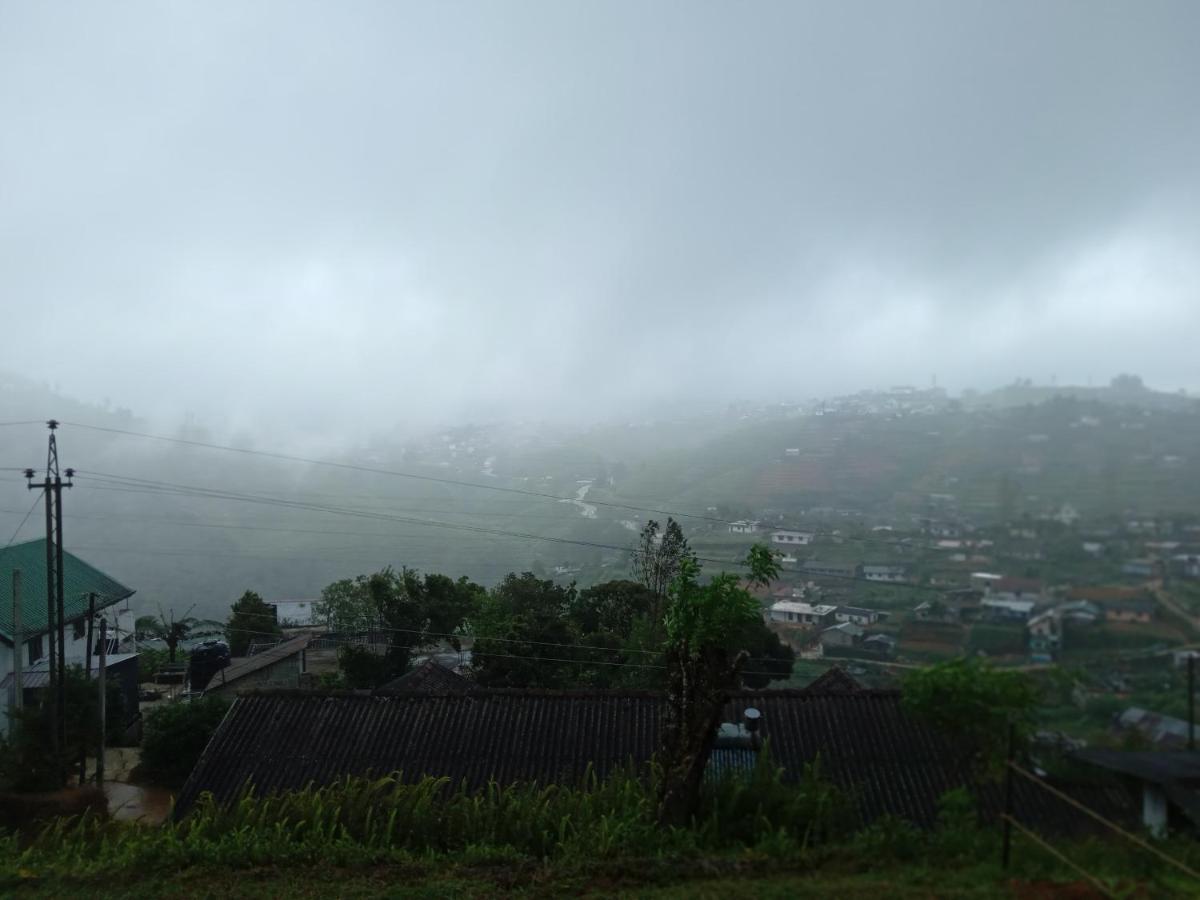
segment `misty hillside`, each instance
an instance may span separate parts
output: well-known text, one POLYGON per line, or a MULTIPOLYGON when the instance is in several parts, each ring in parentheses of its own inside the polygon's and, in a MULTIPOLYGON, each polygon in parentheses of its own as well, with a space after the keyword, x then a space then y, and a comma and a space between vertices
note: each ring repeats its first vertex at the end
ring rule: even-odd
MULTIPOLYGON (((333 580, 392 565, 464 575, 489 585, 515 569, 586 582, 625 575, 636 530, 649 518, 674 513, 694 536, 724 529, 713 520, 746 516, 792 523, 826 510, 848 510, 903 527, 915 514, 986 521, 1052 512, 1066 502, 1091 519, 1133 510, 1190 511, 1200 506, 1200 417, 1192 400, 1164 408, 1161 394, 1085 399, 1054 394, 1042 402, 1012 406, 967 404, 934 395, 905 414, 892 408, 898 401, 858 396, 806 407, 782 405, 728 409, 706 416, 571 429, 536 425, 472 426, 440 431, 415 439, 377 439, 368 446, 325 458, 342 468, 120 434, 149 430, 130 411, 91 406, 9 377, 0 393, 0 422, 33 422, 0 428, 0 521, 6 541, 38 496, 26 490, 21 467, 44 468, 48 414, 65 422, 58 432, 61 464, 79 471, 64 503, 66 546, 136 588, 138 609, 172 608, 217 617, 247 588, 272 598, 313 596, 333 580)), ((197 426, 165 436, 181 441, 224 443, 197 426)), ((33 514, 21 529, 19 540, 41 536, 41 517, 33 514)), ((281 451, 239 439, 242 450, 281 451)))

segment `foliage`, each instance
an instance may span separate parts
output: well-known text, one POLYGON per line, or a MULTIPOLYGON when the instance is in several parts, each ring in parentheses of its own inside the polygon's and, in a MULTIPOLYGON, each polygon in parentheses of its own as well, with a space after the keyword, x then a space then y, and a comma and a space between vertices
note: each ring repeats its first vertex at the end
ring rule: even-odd
MULTIPOLYGON (((671 584, 681 571, 685 560, 695 561, 695 555, 691 550, 679 524, 672 518, 668 517, 666 525, 661 531, 658 521, 649 520, 640 533, 637 545, 631 560, 631 571, 635 578, 659 600, 664 599, 671 584)), ((653 609, 655 621, 659 618, 660 609, 657 603, 653 609)))
POLYGON ((521 575, 510 574, 491 592, 484 596, 471 622, 475 638, 472 650, 472 668, 474 677, 480 684, 503 687, 560 687, 578 678, 581 669, 588 663, 611 658, 611 654, 588 653, 577 648, 579 632, 569 616, 577 602, 575 587, 563 587, 527 572, 521 575))
POLYGON ((458 647, 456 632, 475 609, 484 593, 482 588, 463 577, 456 581, 441 574, 421 575, 413 569, 403 568, 398 572, 388 567, 376 573, 338 581, 325 588, 314 612, 337 632, 378 631, 384 635, 387 646, 385 658, 387 669, 380 677, 397 677, 409 667, 413 649, 440 639, 448 639, 452 646, 458 647))
POLYGON ((1034 682, 1024 673, 998 669, 973 656, 946 661, 909 673, 902 681, 903 703, 906 711, 925 720, 943 732, 961 737, 973 746, 985 768, 994 769, 1001 764, 1007 751, 1008 725, 1013 725, 1019 737, 1024 737, 1032 727, 1039 693, 1034 682))
POLYGON ((396 676, 387 657, 377 653, 367 646, 355 644, 342 644, 337 652, 340 679, 343 685, 349 689, 373 689, 379 687, 396 676))
POLYGON ((763 622, 761 618, 756 618, 744 627, 737 646, 748 654, 747 662, 738 674, 743 687, 756 690, 765 688, 774 680, 785 680, 791 677, 796 656, 794 650, 763 622))
MULTIPOLYGON (((60 788, 54 760, 49 750, 50 719, 48 706, 43 702, 10 713, 10 734, 0 749, 0 784, 8 789, 32 791, 60 788)), ((95 755, 100 739, 98 682, 86 675, 80 666, 67 666, 64 684, 66 739, 61 751, 63 767, 71 765, 84 755, 95 755)), ((106 740, 113 745, 120 736, 127 720, 120 686, 114 679, 106 682, 105 710, 106 740)))
POLYGON ((175 663, 179 644, 193 636, 212 635, 220 634, 224 627, 221 623, 208 620, 203 620, 187 615, 177 619, 171 609, 169 616, 159 609, 157 617, 150 615, 138 617, 135 623, 135 631, 139 636, 158 639, 166 642, 169 662, 175 663))
MULTIPOLYGON (((658 812, 661 823, 676 826, 689 820, 696 810, 703 775, 727 691, 737 684, 739 672, 748 653, 738 647, 739 638, 760 615, 760 606, 734 575, 721 572, 702 587, 698 582, 699 567, 694 559, 684 560, 670 591, 665 620, 667 703, 659 760, 661 765, 658 812)), ((768 548, 756 544, 746 560, 754 583, 769 583, 778 575, 778 567, 768 548)))
POLYGON ((229 704, 226 699, 210 695, 194 699, 189 702, 175 702, 155 707, 145 717, 140 768, 143 778, 167 786, 179 786, 185 781, 226 712, 229 704))
POLYGON ((231 656, 246 656, 251 642, 268 642, 282 637, 282 630, 276 619, 275 608, 266 603, 258 593, 248 590, 231 606, 231 614, 225 629, 231 656))
POLYGON ((154 682, 158 674, 169 659, 168 650, 149 647, 139 647, 138 652, 138 661, 139 679, 144 682, 154 682))

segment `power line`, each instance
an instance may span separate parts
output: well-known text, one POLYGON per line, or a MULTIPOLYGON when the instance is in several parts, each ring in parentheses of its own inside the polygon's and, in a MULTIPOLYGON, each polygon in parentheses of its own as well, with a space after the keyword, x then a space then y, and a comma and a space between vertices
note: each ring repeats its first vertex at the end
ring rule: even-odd
POLYGON ((4 549, 8 549, 14 542, 31 515, 43 498, 41 494, 37 494, 35 498, 34 502, 21 520, 6 544, 4 549))
POLYGON ((25 421, 14 421, 0 422, 0 427, 23 426, 35 425, 44 426, 46 422, 39 420, 27 420, 25 421))
MULTIPOLYGON (((584 540, 520 532, 497 528, 439 521, 352 508, 292 501, 237 492, 134 478, 97 472, 83 472, 109 481, 114 486, 128 486, 132 492, 171 493, 213 499, 223 499, 383 521, 446 529, 468 533, 504 537, 585 547, 629 554, 637 552, 636 548, 584 540)), ((914 584, 894 582, 882 583, 858 576, 833 574, 805 568, 787 569, 781 567, 781 573, 805 575, 816 578, 847 581, 941 594, 939 589, 914 584)), ((698 561, 724 566, 747 568, 748 564, 744 562, 697 556, 698 561)))
MULTIPOLYGON (((101 426, 72 422, 62 422, 62 424, 100 432, 214 450, 352 471, 525 496, 562 503, 584 503, 594 506, 691 519, 726 525, 732 524, 730 520, 707 515, 589 498, 583 500, 547 492, 468 481, 314 458, 269 451, 265 451, 101 426)), ((849 542, 890 546, 913 547, 907 542, 852 537, 819 532, 813 532, 821 536, 836 537, 849 542)))

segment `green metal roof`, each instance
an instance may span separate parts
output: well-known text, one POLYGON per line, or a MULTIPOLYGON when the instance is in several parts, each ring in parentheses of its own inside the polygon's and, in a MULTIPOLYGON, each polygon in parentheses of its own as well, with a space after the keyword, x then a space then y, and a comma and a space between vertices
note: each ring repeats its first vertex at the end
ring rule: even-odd
MULTIPOLYGON (((15 569, 21 570, 21 625, 23 634, 28 637, 44 632, 47 626, 47 599, 46 540, 40 539, 0 549, 0 635, 10 643, 13 639, 13 620, 12 574, 15 569)), ((88 593, 96 593, 96 610, 108 607, 132 595, 133 591, 72 554, 64 550, 63 557, 64 579, 64 613, 67 623, 87 613, 88 593)))

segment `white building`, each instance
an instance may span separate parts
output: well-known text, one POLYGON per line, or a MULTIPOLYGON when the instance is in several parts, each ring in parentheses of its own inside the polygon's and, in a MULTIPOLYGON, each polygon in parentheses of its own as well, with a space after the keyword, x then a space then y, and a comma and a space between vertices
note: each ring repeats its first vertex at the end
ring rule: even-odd
POLYGON ((282 625, 296 627, 308 627, 318 624, 314 618, 315 608, 319 601, 315 599, 283 599, 265 601, 275 608, 277 622, 282 625))
POLYGON ((771 541, 775 544, 791 545, 793 546, 810 544, 814 536, 812 533, 786 530, 778 530, 771 533, 771 541))
POLYGON ((863 576, 869 581, 893 583, 905 582, 908 572, 904 566, 890 565, 863 565, 863 576))
POLYGON ((757 533, 761 524, 757 521, 738 520, 729 524, 729 533, 750 534, 757 533))
POLYGON ((780 600, 772 605, 770 611, 770 619, 775 622, 810 626, 830 624, 837 607, 829 604, 812 604, 801 601, 780 600))

